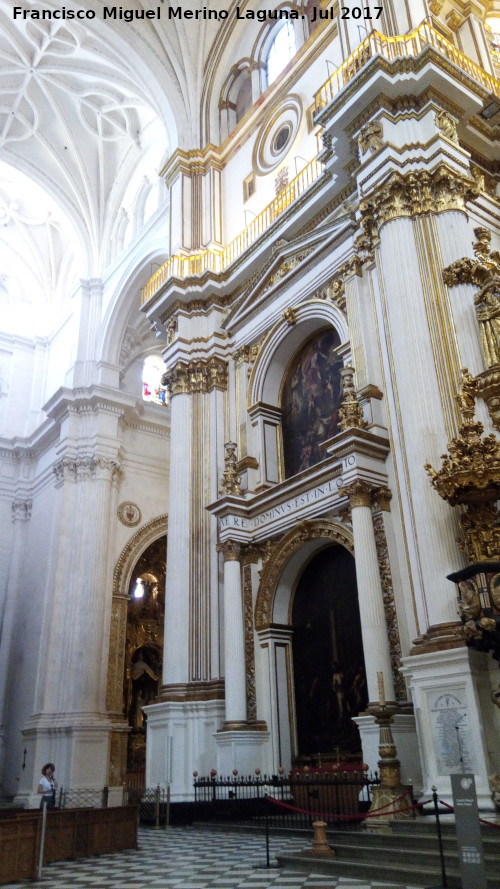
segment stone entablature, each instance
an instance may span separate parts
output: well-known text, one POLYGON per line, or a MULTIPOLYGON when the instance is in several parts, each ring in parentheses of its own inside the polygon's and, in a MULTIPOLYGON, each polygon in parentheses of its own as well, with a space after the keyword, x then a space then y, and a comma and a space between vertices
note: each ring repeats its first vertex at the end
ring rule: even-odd
POLYGON ((245 543, 261 542, 274 535, 286 532, 299 521, 344 510, 347 502, 346 494, 341 490, 356 479, 367 483, 372 488, 385 488, 387 481, 383 461, 388 449, 387 440, 363 430, 352 430, 353 435, 346 431, 339 436, 340 440, 337 446, 327 443, 330 450, 335 448, 336 454, 302 474, 280 483, 268 490, 250 498, 226 496, 207 507, 210 513, 219 519, 219 538, 221 543, 229 539, 245 543))

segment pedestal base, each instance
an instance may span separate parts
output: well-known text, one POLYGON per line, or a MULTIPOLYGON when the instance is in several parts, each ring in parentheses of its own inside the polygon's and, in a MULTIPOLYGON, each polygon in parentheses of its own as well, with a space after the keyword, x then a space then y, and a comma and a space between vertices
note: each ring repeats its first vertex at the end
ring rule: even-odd
POLYGON ((200 775, 209 775, 212 768, 217 768, 218 752, 214 739, 220 726, 224 722, 225 705, 223 700, 217 699, 206 701, 172 701, 162 702, 145 707, 144 711, 147 715, 146 758, 146 786, 153 787, 159 785, 163 789, 170 785, 172 802, 181 802, 194 800, 193 775, 194 770, 200 775))
POLYGON ((493 806, 487 775, 495 769, 490 752, 497 748, 494 729, 495 713, 490 698, 491 689, 489 664, 490 656, 465 647, 407 657, 401 670, 409 679, 416 717, 423 776, 423 794, 426 799, 432 797, 432 786, 436 786, 439 799, 449 805, 453 805, 449 774, 465 771, 474 773, 479 809, 491 810, 493 806))
POLYGON ((217 770, 219 775, 229 775, 236 769, 240 774, 251 775, 258 768, 263 775, 270 773, 270 751, 269 746, 270 733, 266 731, 240 730, 236 731, 218 731, 214 736, 217 752, 217 770))
POLYGON ((23 773, 21 786, 15 798, 15 803, 30 808, 37 808, 41 799, 36 792, 40 778, 42 766, 49 761, 55 763, 55 777, 59 788, 101 790, 108 782, 109 747, 111 732, 111 723, 104 717, 99 714, 74 714, 74 722, 71 721, 72 716, 45 715, 37 718, 22 732, 26 749, 26 761, 27 767, 23 773))

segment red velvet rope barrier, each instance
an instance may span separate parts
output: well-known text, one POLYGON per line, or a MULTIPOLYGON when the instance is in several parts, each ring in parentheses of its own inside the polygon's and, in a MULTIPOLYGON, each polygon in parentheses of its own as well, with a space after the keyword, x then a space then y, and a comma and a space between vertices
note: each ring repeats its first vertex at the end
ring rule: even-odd
MULTIPOLYGON (((495 822, 491 822, 487 820, 480 818, 479 819, 480 823, 497 828, 498 829, 500 828, 500 824, 495 822)), ((454 807, 441 800, 439 800, 440 803, 447 808, 454 812, 454 807)))
POLYGON ((375 812, 368 812, 355 815, 336 815, 321 813, 303 809, 284 802, 269 796, 266 798, 271 802, 288 810, 327 820, 364 820, 368 818, 379 817, 386 817, 390 815, 397 815, 404 812, 420 808, 430 803, 431 800, 417 803, 397 810, 385 811, 388 807, 405 798, 407 795, 406 793, 382 806, 375 812))

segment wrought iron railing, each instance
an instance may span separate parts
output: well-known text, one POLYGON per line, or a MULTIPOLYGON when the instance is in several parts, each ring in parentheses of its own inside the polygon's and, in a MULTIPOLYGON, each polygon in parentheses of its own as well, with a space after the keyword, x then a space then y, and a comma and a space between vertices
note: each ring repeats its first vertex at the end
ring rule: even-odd
POLYGON ((364 814, 370 808, 372 784, 378 783, 378 776, 368 776, 363 769, 345 771, 293 772, 289 775, 259 776, 196 777, 194 783, 195 801, 193 807, 193 820, 200 821, 249 822, 268 822, 271 826, 281 828, 310 828, 311 822, 323 817, 328 819, 336 829, 354 829, 362 823, 364 814))
POLYGON ((251 244, 255 242, 284 211, 318 178, 322 171, 322 165, 314 158, 289 183, 278 196, 259 213, 245 229, 224 248, 219 251, 208 249, 200 253, 187 256, 174 254, 153 275, 142 290, 141 299, 144 304, 170 278, 184 278, 192 276, 200 276, 207 272, 219 274, 231 265, 251 244))
POLYGON ((107 808, 109 791, 107 785, 101 789, 68 789, 61 787, 58 794, 58 804, 59 808, 107 808))
POLYGON ((378 55, 390 61, 410 56, 416 57, 429 45, 492 93, 500 96, 500 83, 497 79, 471 60, 427 21, 423 21, 414 31, 406 35, 387 36, 376 31, 371 32, 353 52, 332 74, 315 95, 315 109, 317 113, 332 101, 338 94, 374 56, 378 55))

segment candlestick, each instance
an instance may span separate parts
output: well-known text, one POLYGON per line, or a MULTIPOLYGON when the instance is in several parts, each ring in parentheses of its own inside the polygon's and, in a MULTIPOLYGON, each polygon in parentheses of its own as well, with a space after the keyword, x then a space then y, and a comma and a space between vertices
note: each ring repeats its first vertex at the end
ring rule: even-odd
POLYGON ((378 685, 379 701, 380 706, 385 706, 386 701, 385 696, 384 679, 383 672, 377 672, 378 685))

